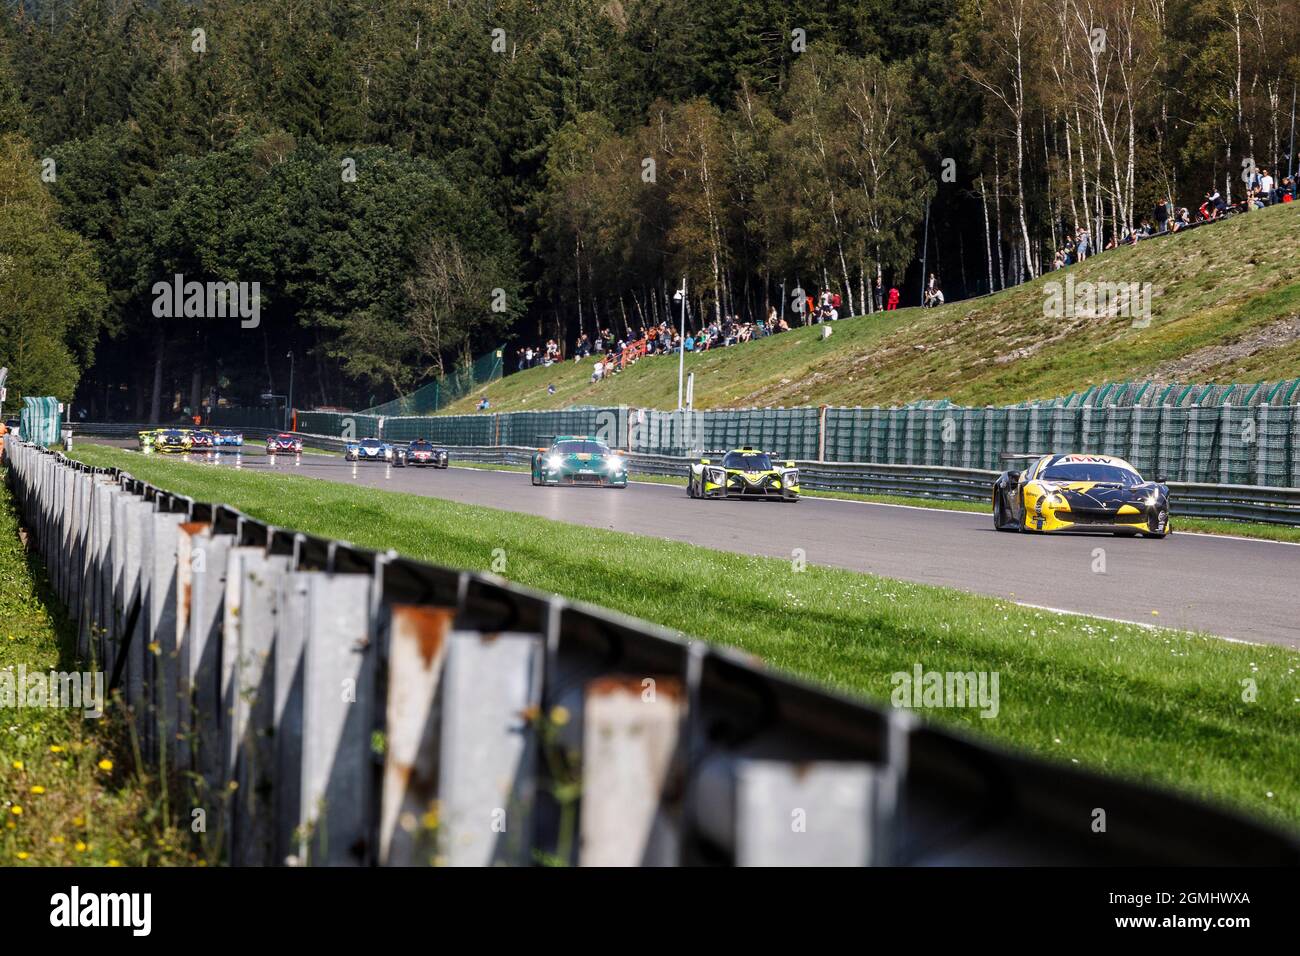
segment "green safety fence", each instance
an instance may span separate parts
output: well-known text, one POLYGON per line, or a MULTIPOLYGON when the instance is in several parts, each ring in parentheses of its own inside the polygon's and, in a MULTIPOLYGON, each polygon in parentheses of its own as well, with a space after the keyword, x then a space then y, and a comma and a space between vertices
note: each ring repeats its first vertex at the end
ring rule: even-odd
POLYGON ((1142 474, 1174 481, 1300 487, 1300 404, 1100 404, 1086 403, 1003 407, 911 406, 903 408, 815 407, 672 412, 618 407, 437 416, 377 416, 298 412, 299 431, 343 437, 383 437, 401 442, 420 437, 451 446, 535 446, 556 435, 596 435, 617 447, 650 454, 688 455, 749 445, 792 459, 994 469, 1008 468, 1006 454, 1095 453, 1127 458, 1142 474))
POLYGON ((500 378, 503 373, 503 347, 498 347, 470 361, 457 365, 452 371, 408 394, 379 405, 363 410, 360 414, 390 417, 430 415, 467 394, 475 388, 500 378))
POLYGON ((1101 383, 1050 400, 1021 402, 1018 407, 1042 406, 1047 407, 1062 406, 1067 408, 1117 406, 1161 407, 1167 405, 1178 407, 1231 405, 1235 407, 1254 407, 1260 405, 1290 405, 1300 402, 1300 377, 1284 380, 1223 384, 1160 382, 1146 380, 1101 383))
POLYGON ((57 397, 35 397, 25 396, 23 400, 24 406, 20 414, 20 431, 23 439, 42 446, 58 445, 61 440, 61 405, 57 397))

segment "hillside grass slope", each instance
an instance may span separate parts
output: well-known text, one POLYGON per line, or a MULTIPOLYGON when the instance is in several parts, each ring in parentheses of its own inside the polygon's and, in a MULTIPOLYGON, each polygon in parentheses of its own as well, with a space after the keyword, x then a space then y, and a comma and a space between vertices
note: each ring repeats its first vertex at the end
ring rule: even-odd
MULTIPOLYGON (((1300 204, 1287 204, 1112 251, 997 294, 929 310, 910 308, 834 322, 832 337, 823 341, 820 327, 807 328, 729 348, 686 356, 686 370, 695 373, 695 408, 764 407, 814 404, 891 406, 922 399, 949 398, 961 404, 984 405, 1050 398, 1106 381, 1140 379, 1226 383, 1300 377, 1300 204), (1046 317, 1047 283, 1063 283, 1070 274, 1077 283, 1151 283, 1155 291, 1150 326, 1136 329, 1128 317, 1046 317)), ((470 413, 485 394, 493 411, 622 404, 661 408, 676 408, 678 360, 675 356, 650 356, 607 381, 591 384, 592 359, 510 374, 445 408, 444 413, 470 413)))

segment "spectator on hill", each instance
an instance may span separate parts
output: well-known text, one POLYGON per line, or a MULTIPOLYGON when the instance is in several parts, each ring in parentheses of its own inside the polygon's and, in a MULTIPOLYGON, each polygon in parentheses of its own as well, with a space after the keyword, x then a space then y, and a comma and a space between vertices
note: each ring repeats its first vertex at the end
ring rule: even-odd
POLYGON ((1275 194, 1275 181, 1272 175, 1265 168, 1260 170, 1259 194, 1262 198, 1263 206, 1271 205, 1276 201, 1275 194))
POLYGON ((877 274, 874 287, 875 311, 879 312, 884 310, 884 291, 881 277, 877 274))
POLYGON ((598 355, 595 362, 591 378, 591 382, 594 383, 598 382, 604 377, 604 363, 601 356, 598 355))
POLYGON ((900 296, 899 291, 896 287, 891 287, 888 294, 887 310, 896 310, 897 308, 900 296))

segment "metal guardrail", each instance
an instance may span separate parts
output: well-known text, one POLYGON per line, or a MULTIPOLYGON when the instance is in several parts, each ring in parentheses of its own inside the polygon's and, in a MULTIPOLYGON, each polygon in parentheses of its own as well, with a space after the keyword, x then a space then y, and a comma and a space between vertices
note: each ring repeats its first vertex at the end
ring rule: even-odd
MULTIPOLYGON (((811 461, 797 461, 802 488, 813 491, 829 491, 945 500, 990 501, 992 484, 999 472, 980 469, 937 466, 811 461)), ((1171 511, 1176 520, 1179 515, 1300 527, 1300 488, 1178 482, 1169 482, 1171 511)), ((448 446, 454 460, 492 464, 529 465, 534 448, 523 446, 452 446, 448 446)), ((686 478, 691 458, 630 452, 626 455, 634 473, 686 478)), ((80 434, 108 437, 134 437, 140 426, 91 424, 77 427, 80 434)), ((310 446, 341 451, 346 442, 336 437, 294 432, 310 446)), ((245 436, 265 437, 274 430, 245 429, 245 436)))
MULTIPOLYGON (((990 501, 992 484, 1000 473, 986 470, 933 466, 797 461, 802 489, 813 491, 829 491, 943 500, 990 501)), ((1170 482, 1171 510, 1174 516, 1201 517, 1300 526, 1300 489, 1170 482)), ((518 447, 451 446, 452 460, 494 464, 528 465, 535 449, 518 447)), ((631 473, 682 477, 684 481, 692 458, 627 453, 631 473)))
POLYGON ((97 469, 10 437, 5 441, 10 478, 27 527, 57 593, 78 624, 78 654, 104 670, 141 739, 141 751, 188 782, 187 806, 204 809, 225 861, 244 865, 299 864, 863 865, 1158 863, 1218 865, 1300 863, 1297 837, 1173 794, 1018 755, 768 670, 756 659, 611 612, 513 585, 495 576, 446 568, 265 524, 228 507, 170 493, 115 469, 97 469), (1092 830, 1098 806, 1108 813, 1104 836, 1092 830))

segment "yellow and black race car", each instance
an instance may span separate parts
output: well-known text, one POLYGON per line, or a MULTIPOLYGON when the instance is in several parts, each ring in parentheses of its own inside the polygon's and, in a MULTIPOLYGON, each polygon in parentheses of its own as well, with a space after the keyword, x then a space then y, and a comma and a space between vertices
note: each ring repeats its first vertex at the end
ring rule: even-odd
POLYGON ((766 498, 793 502, 799 498, 799 476, 794 461, 774 462, 770 454, 751 447, 742 447, 723 454, 719 461, 707 456, 691 464, 688 479, 688 495, 694 498, 766 498))
POLYGON ((1005 471, 994 483, 992 493, 995 528, 1000 531, 1050 532, 1067 531, 1108 531, 1120 534, 1139 534, 1162 539, 1170 531, 1168 488, 1163 477, 1148 483, 1127 461, 1111 456, 1091 454, 1037 455, 1023 471, 1005 471))
POLYGON ((168 428, 156 430, 154 435, 153 444, 154 449, 161 452, 188 452, 191 447, 191 437, 187 429, 168 428))

